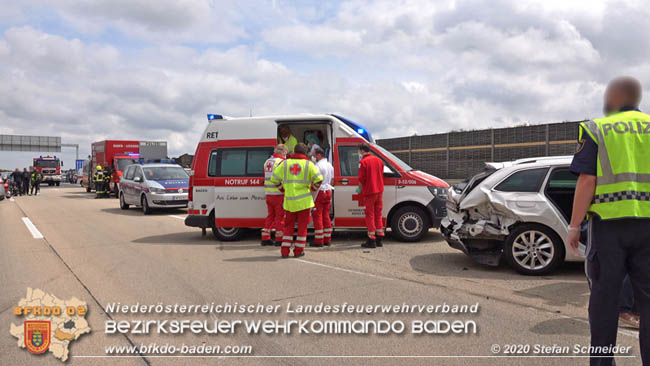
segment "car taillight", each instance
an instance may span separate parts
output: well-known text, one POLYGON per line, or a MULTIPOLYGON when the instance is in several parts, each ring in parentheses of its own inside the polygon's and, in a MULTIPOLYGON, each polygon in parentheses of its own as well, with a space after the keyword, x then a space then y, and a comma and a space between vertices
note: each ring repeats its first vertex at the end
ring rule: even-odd
POLYGON ((194 178, 192 174, 189 178, 189 186, 188 197, 188 201, 191 202, 193 201, 193 180, 194 178))

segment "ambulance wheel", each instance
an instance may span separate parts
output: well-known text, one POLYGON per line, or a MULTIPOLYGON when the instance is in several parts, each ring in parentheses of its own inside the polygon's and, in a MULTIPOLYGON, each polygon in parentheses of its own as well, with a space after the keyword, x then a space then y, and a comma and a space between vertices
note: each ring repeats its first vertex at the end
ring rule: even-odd
POLYGON ((214 213, 211 213, 209 217, 210 222, 213 235, 217 240, 224 241, 237 241, 241 239, 244 234, 244 228, 230 227, 229 228, 223 227, 216 227, 215 222, 214 213))
POLYGON ((390 225, 391 227, 391 235, 397 239, 404 242, 415 242, 421 240, 428 231, 429 224, 426 212, 418 206, 405 206, 396 210, 392 216, 390 225))
POLYGON ((142 195, 141 200, 141 204, 142 210, 144 215, 148 215, 151 214, 152 210, 149 206, 148 201, 145 195, 142 195))
POLYGON ((120 208, 124 210, 125 210, 129 209, 130 205, 126 203, 124 198, 124 194, 120 192, 119 196, 120 204, 120 208))

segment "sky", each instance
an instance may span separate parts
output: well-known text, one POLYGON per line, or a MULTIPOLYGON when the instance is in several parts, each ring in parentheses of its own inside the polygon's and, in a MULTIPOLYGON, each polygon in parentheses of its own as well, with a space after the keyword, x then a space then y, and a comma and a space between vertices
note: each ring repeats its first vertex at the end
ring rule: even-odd
MULTIPOLYGON (((140 0, 0 0, 0 134, 61 136, 63 143, 79 144, 81 158, 88 155, 91 142, 106 139, 167 140, 170 156, 193 152, 206 123, 207 112, 235 116, 305 113, 337 113, 365 125, 376 139, 459 130, 597 118, 602 112, 602 95, 607 82, 617 75, 632 75, 650 87, 650 33, 647 28, 650 8, 644 1, 511 0, 467 1, 380 0, 376 1, 140 0)), ((0 168, 9 169, 31 165, 31 158, 41 153, 0 153, 0 168)), ((60 155, 67 169, 74 166, 74 149, 64 148, 60 155)))

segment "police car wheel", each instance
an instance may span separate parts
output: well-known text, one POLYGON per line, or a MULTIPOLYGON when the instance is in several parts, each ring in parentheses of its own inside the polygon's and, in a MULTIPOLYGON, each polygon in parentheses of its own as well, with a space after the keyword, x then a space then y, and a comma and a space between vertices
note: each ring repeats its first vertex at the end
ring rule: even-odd
POLYGON ((518 272, 525 275, 543 275, 549 273, 564 261, 565 255, 564 245, 560 237, 552 230, 544 226, 535 224, 523 224, 513 230, 508 237, 504 245, 504 256, 509 265, 518 272))
POLYGON ((416 206, 405 206, 398 209, 392 216, 390 225, 391 227, 391 235, 400 241, 409 242, 413 242, 420 241, 427 232, 428 232, 429 224, 428 218, 424 210, 416 206))
POLYGON ((145 215, 151 214, 152 210, 149 206, 148 201, 145 195, 142 195, 141 201, 141 205, 144 216, 145 215))
POLYGON ((130 205, 125 202, 124 195, 121 191, 119 195, 120 204, 120 208, 124 210, 125 210, 129 209, 130 205))

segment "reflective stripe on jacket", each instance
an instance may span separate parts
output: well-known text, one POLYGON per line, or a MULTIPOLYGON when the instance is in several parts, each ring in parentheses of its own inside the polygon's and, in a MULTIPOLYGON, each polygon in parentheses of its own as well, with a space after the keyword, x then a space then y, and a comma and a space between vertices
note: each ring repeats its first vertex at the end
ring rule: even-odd
POLYGON ((283 207, 286 211, 297 212, 314 207, 312 192, 317 191, 323 179, 316 165, 306 158, 306 156, 301 154, 294 154, 292 158, 282 161, 275 169, 271 177, 271 182, 278 187, 282 186, 284 189, 284 198, 283 207))
POLYGON ((264 182, 264 186, 265 194, 270 195, 282 195, 283 193, 280 188, 271 182, 271 178, 276 167, 281 164, 284 159, 281 155, 275 154, 264 162, 264 175, 265 177, 264 182))

